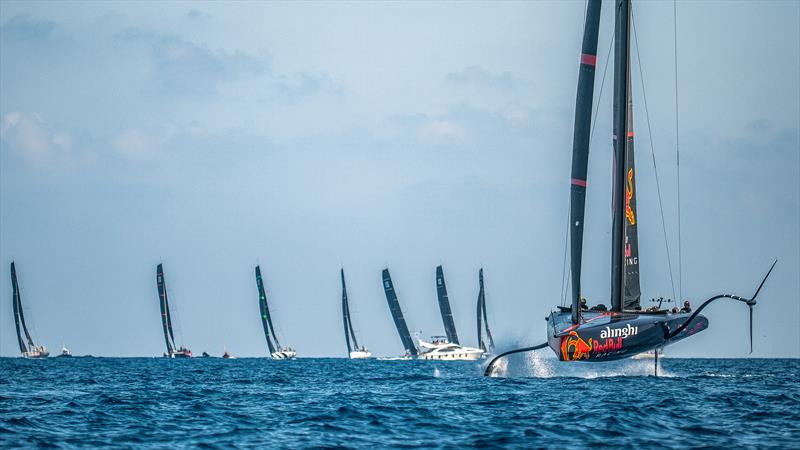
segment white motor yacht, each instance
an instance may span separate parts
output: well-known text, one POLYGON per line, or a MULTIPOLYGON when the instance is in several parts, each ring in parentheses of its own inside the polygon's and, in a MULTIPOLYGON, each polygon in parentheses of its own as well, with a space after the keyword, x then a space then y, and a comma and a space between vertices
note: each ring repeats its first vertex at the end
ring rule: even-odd
POLYGON ((478 360, 483 357, 484 351, 478 348, 469 347, 463 346, 449 342, 445 336, 433 336, 430 342, 418 339, 420 352, 417 359, 434 360, 478 360))

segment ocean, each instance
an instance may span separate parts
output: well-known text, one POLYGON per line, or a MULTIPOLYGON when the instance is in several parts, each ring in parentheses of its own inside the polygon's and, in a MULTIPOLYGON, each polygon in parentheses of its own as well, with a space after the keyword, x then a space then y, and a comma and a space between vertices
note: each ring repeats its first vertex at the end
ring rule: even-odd
POLYGON ((536 359, 522 355, 500 369, 503 377, 483 378, 480 362, 389 361, 316 358, 279 361, 258 358, 169 360, 161 358, 51 358, 43 361, 0 357, 0 448, 43 446, 72 447, 231 447, 299 448, 316 447, 365 448, 408 447, 441 448, 488 447, 531 448, 575 448, 597 446, 638 448, 739 447, 799 448, 800 442, 800 359, 662 359, 660 377, 651 377, 653 361, 644 360, 609 363, 561 363, 549 358, 536 359))

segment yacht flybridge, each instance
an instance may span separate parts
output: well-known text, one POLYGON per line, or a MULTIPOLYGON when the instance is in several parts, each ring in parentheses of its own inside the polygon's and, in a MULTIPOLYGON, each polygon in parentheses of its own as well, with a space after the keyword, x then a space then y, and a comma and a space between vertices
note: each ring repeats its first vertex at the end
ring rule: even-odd
POLYGON ((608 361, 630 357, 645 352, 654 351, 656 376, 658 351, 664 347, 705 330, 708 326, 708 319, 699 313, 717 299, 729 299, 745 303, 750 309, 750 344, 752 353, 752 311, 757 296, 778 261, 774 262, 751 299, 725 293, 711 297, 694 311, 673 312, 655 307, 643 312, 640 305, 639 256, 638 245, 634 155, 634 137, 631 86, 630 34, 632 17, 630 0, 615 0, 615 34, 613 130, 614 169, 613 174, 613 213, 610 311, 603 304, 588 308, 581 303, 581 273, 583 233, 595 68, 601 5, 601 0, 589 0, 587 5, 577 93, 572 161, 570 215, 571 307, 560 306, 547 317, 547 343, 514 350, 500 354, 487 365, 485 375, 491 375, 494 363, 500 358, 510 354, 537 350, 549 346, 561 361, 608 361))
POLYGON ((344 329, 345 336, 348 353, 350 359, 362 359, 369 358, 372 356, 368 349, 363 345, 359 347, 352 324, 351 316, 349 308, 349 304, 343 268, 340 270, 342 289, 342 309, 344 329))
POLYGON ((21 295, 17 278, 15 264, 12 260, 10 267, 13 294, 12 295, 12 303, 15 325, 19 348, 22 356, 26 358, 45 358, 49 356, 49 352, 45 346, 34 344, 32 338, 25 321, 23 309, 21 301, 21 295), (22 338, 24 333, 25 339, 22 338))
POLYGON ((269 310, 261 273, 260 266, 255 266, 255 274, 259 298, 259 305, 264 332, 271 358, 280 360, 296 358, 297 352, 290 347, 282 347, 277 338, 269 310))
POLYGON ((176 346, 173 332, 172 319, 169 307, 168 298, 163 268, 163 264, 158 264, 156 274, 163 331, 166 345, 166 351, 163 356, 169 358, 188 358, 192 356, 192 352, 183 346, 176 346))

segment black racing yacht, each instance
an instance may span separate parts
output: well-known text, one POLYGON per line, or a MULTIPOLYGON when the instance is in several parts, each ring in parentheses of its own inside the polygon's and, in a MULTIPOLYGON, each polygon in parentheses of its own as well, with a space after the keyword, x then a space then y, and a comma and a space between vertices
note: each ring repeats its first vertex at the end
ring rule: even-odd
POLYGON ((162 356, 170 358, 188 358, 192 356, 192 352, 183 346, 176 346, 174 337, 171 314, 169 307, 168 298, 163 268, 163 264, 158 264, 156 274, 160 308, 161 312, 162 325, 166 346, 166 351, 162 356))
POLYGON ((494 353, 494 341, 488 325, 488 319, 486 309, 486 305, 483 268, 480 268, 479 273, 479 291, 476 310, 477 320, 477 333, 479 348, 484 351, 485 355, 494 353), (486 336, 486 340, 484 340, 483 335, 484 331, 486 336))
POLYGON ((388 268, 382 270, 382 281, 386 298, 391 314, 405 351, 404 355, 400 357, 390 358, 388 359, 412 359, 418 357, 418 351, 412 339, 401 308, 388 268))
POLYGON ((21 299, 21 295, 16 273, 15 262, 12 261, 10 267, 12 286, 12 305, 19 348, 22 356, 26 358, 45 358, 49 356, 49 352, 45 346, 34 344, 30 333, 26 324, 21 299), (22 338, 24 333, 25 339, 22 338))
POLYGON ((255 274, 259 298, 259 305, 262 324, 270 355, 272 359, 285 360, 294 359, 297 353, 292 347, 282 347, 277 338, 268 306, 264 285, 261 273, 260 266, 255 266, 255 274))
POLYGON ((569 232, 570 244, 571 305, 559 307, 547 317, 547 343, 506 352, 493 359, 484 372, 489 376, 497 359, 513 353, 537 350, 549 346, 561 361, 609 361, 630 357, 643 352, 655 351, 657 376, 657 353, 664 347, 705 330, 710 322, 700 312, 717 299, 729 299, 745 303, 750 309, 750 345, 752 353, 752 311, 757 296, 778 261, 774 262, 751 299, 731 294, 713 295, 692 312, 690 306, 681 310, 661 310, 660 306, 642 310, 640 303, 639 261, 634 158, 634 137, 631 86, 631 54, 630 37, 632 18, 630 0, 615 0, 613 135, 613 211, 610 309, 600 304, 589 309, 582 300, 581 281, 583 233, 594 82, 601 4, 601 0, 588 0, 586 12, 577 95, 572 160, 569 232))

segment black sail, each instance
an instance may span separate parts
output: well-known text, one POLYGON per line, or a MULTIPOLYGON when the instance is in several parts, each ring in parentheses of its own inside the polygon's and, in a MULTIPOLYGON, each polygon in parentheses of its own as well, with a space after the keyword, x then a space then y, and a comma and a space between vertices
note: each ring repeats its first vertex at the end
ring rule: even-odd
POLYGON ((630 19, 630 0, 615 0, 615 10, 616 14, 615 25, 614 93, 613 108, 613 131, 614 167, 612 182, 613 186, 612 211, 612 247, 611 296, 612 310, 618 312, 623 310, 624 284, 625 280, 624 263, 625 226, 626 184, 626 157, 628 118, 628 113, 630 45, 629 41, 630 19))
POLYGON ((449 342, 460 345, 450 305, 443 273, 442 267, 441 265, 436 267, 436 283, 438 302, 447 338, 449 342))
POLYGON ((341 269, 340 274, 341 274, 342 292, 342 309, 344 329, 348 350, 348 354, 354 350, 359 348, 353 328, 349 309, 349 305, 343 269, 341 269), (352 347, 351 344, 351 339, 352 341, 352 347))
POLYGON ((272 341, 271 334, 274 336, 271 319, 268 308, 264 286, 260 269, 260 266, 255 266, 255 274, 259 297, 259 305, 264 332, 270 354, 276 352, 277 338, 275 346, 272 341))
POLYGON ((483 270, 482 267, 479 271, 479 292, 477 306, 477 312, 478 340, 479 346, 482 350, 492 352, 494 349, 494 342, 488 324, 488 320, 486 310, 486 306, 484 282, 483 270), (481 336, 484 329, 485 325, 485 330, 488 341, 488 347, 481 336))
POLYGON ((175 346, 172 329, 168 303, 166 287, 162 263, 157 265, 157 284, 161 314, 163 331, 167 350, 167 354, 171 354, 175 352, 175 346))
POLYGON ((384 269, 382 273, 383 286, 388 304, 395 324, 403 345, 408 353, 413 356, 417 356, 417 350, 411 337, 398 300, 388 269, 384 269))
POLYGON ((21 314, 22 309, 21 304, 21 299, 14 262, 12 262, 10 267, 13 293, 12 300, 13 311, 18 342, 21 354, 28 353, 28 349, 22 336, 21 325, 22 321, 21 314))
POLYGON ((601 0, 589 0, 586 13, 576 104, 572 159, 570 210, 570 233, 572 296, 572 321, 577 324, 580 320, 580 308, 582 251, 588 164, 593 96, 601 0))
POLYGON ((630 67, 628 67, 628 79, 626 141, 625 194, 624 245, 623 253, 624 261, 623 299, 622 304, 623 310, 635 310, 640 309, 640 302, 641 294, 639 274, 640 270, 639 263, 638 232, 638 217, 636 205, 636 194, 634 148, 633 114, 630 75, 630 67))

